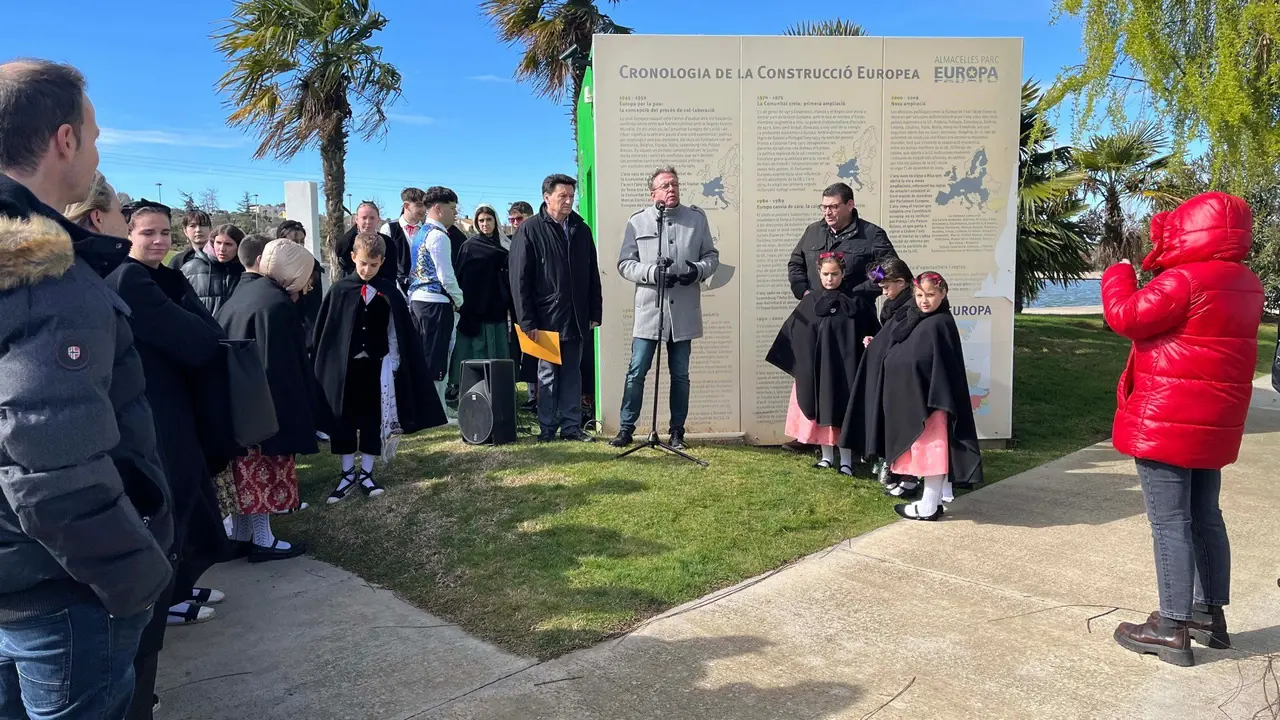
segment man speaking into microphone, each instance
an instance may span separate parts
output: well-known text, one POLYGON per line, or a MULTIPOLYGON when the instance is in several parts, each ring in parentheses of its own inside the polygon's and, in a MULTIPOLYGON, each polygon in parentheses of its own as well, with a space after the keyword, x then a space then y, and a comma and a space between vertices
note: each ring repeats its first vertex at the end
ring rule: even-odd
POLYGON ((699 282, 712 277, 719 265, 718 250, 714 247, 707 217, 697 206, 681 206, 677 171, 666 165, 654 171, 649 182, 653 204, 633 214, 628 221, 617 266, 621 277, 635 284, 632 356, 626 378, 621 407, 620 431, 610 444, 618 448, 631 444, 643 405, 645 380, 660 341, 666 342, 670 380, 669 446, 684 450, 685 421, 688 413, 690 389, 689 372, 692 340, 703 336, 699 282), (659 284, 665 284, 664 307, 659 307, 659 284))

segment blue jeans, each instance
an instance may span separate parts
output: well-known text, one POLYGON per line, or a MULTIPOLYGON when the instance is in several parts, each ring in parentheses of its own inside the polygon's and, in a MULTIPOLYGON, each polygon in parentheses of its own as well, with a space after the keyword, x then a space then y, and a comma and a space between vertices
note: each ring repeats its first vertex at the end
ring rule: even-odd
POLYGON ((581 365, 584 342, 580 339, 562 340, 560 347, 562 364, 558 365, 538 360, 538 373, 537 415, 543 436, 554 435, 558 426, 562 437, 574 435, 581 430, 582 414, 582 376, 581 365))
POLYGON ((1188 469, 1138 458, 1136 464, 1152 531, 1161 616, 1174 620, 1189 620, 1194 602, 1223 607, 1229 602, 1230 570, 1230 547, 1219 503, 1221 471, 1188 469))
POLYGON ((130 618, 112 618, 97 600, 80 603, 53 614, 0 625, 0 720, 42 720, 117 719, 125 717, 134 691, 134 659, 142 632, 152 616, 151 608, 130 618))
MULTIPOLYGON (((645 378, 652 364, 658 345, 658 340, 633 338, 632 355, 625 383, 620 416, 620 428, 634 433, 644 401, 645 378)), ((688 414, 690 387, 689 372, 692 340, 666 342, 670 380, 669 406, 671 414, 669 428, 683 430, 688 414)))

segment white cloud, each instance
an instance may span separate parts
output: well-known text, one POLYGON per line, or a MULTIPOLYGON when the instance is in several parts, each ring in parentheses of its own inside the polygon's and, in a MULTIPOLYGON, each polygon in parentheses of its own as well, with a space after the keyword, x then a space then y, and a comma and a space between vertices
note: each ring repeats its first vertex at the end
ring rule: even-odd
POLYGON ((223 149, 237 147, 244 143, 243 139, 226 137, 218 137, 198 132, 154 130, 128 130, 103 127, 97 143, 108 146, 143 145, 157 145, 214 148, 223 149))
POLYGON ((514 81, 511 79, 498 76, 491 74, 485 74, 483 75, 471 76, 466 79, 477 82, 498 83, 509 83, 514 81))
POLYGON ((428 116, 422 115, 399 113, 392 112, 387 114, 388 119, 405 124, 425 126, 435 124, 436 118, 428 116))

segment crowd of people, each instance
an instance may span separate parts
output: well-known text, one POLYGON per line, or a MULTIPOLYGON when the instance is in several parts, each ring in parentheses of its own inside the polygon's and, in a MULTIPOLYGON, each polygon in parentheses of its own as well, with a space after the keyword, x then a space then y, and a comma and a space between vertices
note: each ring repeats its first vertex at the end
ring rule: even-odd
MULTIPOLYGON (((541 441, 593 441, 584 426, 582 391, 593 330, 602 323, 601 278, 592 231, 573 209, 577 182, 565 174, 545 178, 540 209, 518 202, 508 209, 509 238, 493 205, 479 205, 470 238, 456 228, 457 195, 447 187, 405 188, 398 219, 385 222, 376 204, 361 203, 328 271, 306 248, 303 224, 286 219, 271 237, 213 223, 201 210, 181 218, 188 247, 174 254, 172 210, 146 199, 124 206, 97 166, 98 125, 80 73, 69 66, 26 59, 0 64, 0 491, 0 717, 151 718, 158 659, 166 628, 211 620, 225 593, 198 583, 212 564, 243 558, 255 563, 294 558, 306 549, 274 535, 271 517, 308 508, 299 494, 296 457, 319 452, 323 441, 342 462, 327 503, 386 493, 374 476, 376 458, 391 459, 402 436, 446 423, 464 361, 511 360, 530 387, 541 441), (522 356, 516 334, 558 333, 561 363, 522 356)), ((1191 665, 1191 638, 1216 648, 1230 642, 1222 607, 1228 603, 1230 553, 1218 501, 1222 467, 1236 460, 1247 411, 1262 303, 1262 285, 1243 264, 1251 243, 1248 205, 1216 192, 1153 219, 1153 250, 1142 267, 1156 276, 1142 288, 1127 262, 1109 269, 1102 280, 1107 321, 1135 345, 1119 386, 1115 447, 1136 458, 1155 543, 1161 607, 1145 624, 1122 624, 1115 633, 1120 645, 1191 665)), ((853 476, 855 460, 875 460, 887 495, 915 501, 894 506, 904 519, 937 521, 956 490, 982 482, 982 465, 960 340, 941 273, 912 274, 881 228, 859 216, 850 187, 840 182, 822 192, 822 218, 804 230, 787 272, 798 302, 765 359, 794 377, 785 431, 819 456, 815 467, 853 476)), ((633 340, 615 447, 632 444, 649 368, 662 342, 671 361, 669 445, 684 448, 693 340, 702 336, 701 292, 720 264, 704 212, 681 204, 677 170, 664 165, 649 177, 652 202, 627 222, 616 269, 635 286, 633 340)))

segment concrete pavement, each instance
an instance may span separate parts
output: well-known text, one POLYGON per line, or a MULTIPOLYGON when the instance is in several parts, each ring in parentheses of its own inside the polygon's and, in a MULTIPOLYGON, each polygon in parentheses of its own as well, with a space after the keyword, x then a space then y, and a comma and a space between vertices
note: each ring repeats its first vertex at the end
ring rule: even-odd
MULTIPOLYGON (((1110 638, 1116 621, 1141 619, 1157 604, 1149 535, 1133 464, 1103 443, 959 499, 940 523, 899 522, 673 611, 620 639, 541 664, 497 650, 345 572, 309 559, 254 567, 241 564, 217 568, 209 581, 230 595, 216 623, 171 631, 161 670, 162 718, 345 718, 430 719, 724 718, 728 719, 909 718, 1249 718, 1266 706, 1263 683, 1270 653, 1280 653, 1277 574, 1280 517, 1273 477, 1280 452, 1280 411, 1253 410, 1240 462, 1224 472, 1223 505, 1233 544, 1233 603, 1227 611, 1238 651, 1196 650, 1197 667, 1182 670, 1120 649, 1110 638)), ((1280 409, 1280 398, 1260 381, 1254 403, 1280 409)))

